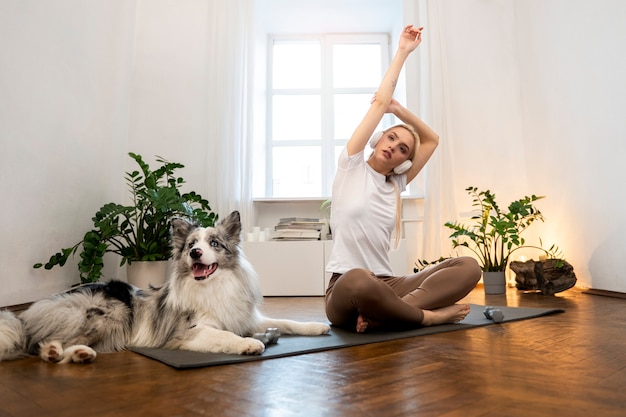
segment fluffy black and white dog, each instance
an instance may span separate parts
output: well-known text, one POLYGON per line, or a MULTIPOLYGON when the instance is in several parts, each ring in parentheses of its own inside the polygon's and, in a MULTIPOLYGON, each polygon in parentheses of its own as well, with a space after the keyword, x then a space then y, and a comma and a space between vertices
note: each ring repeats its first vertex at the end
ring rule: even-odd
POLYGON ((241 223, 239 214, 236 210, 214 228, 201 228, 182 219, 172 219, 173 266, 171 275, 165 284, 157 289, 139 290, 121 281, 87 285, 36 302, 18 316, 6 311, 0 311, 0 361, 31 355, 38 355, 45 361, 59 363, 75 362, 82 363, 94 361, 97 352, 111 352, 123 350, 128 347, 154 347, 234 354, 261 354, 265 348, 264 342, 251 337, 255 333, 264 332, 268 328, 278 328, 281 334, 316 335, 327 334, 330 329, 329 324, 313 322, 304 323, 291 320, 266 318, 258 310, 262 297, 255 272, 240 250, 241 223))

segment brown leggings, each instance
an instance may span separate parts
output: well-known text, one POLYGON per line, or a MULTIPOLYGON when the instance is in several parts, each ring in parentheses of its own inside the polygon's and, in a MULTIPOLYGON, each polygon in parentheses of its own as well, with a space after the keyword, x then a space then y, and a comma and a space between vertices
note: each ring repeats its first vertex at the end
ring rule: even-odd
POLYGON ((453 305, 468 294, 476 285, 481 277, 481 270, 477 262, 472 257, 458 257, 449 259, 415 274, 399 277, 378 277, 364 269, 353 269, 343 274, 334 274, 326 291, 326 315, 333 325, 354 330, 359 315, 383 325, 387 324, 416 326, 423 322, 423 309, 430 310, 453 305))

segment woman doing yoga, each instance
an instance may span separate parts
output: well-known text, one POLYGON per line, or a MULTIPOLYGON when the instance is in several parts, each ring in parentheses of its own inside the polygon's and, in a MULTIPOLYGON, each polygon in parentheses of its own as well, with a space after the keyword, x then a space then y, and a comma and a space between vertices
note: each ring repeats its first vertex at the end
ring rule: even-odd
POLYGON ((470 257, 452 258, 415 274, 404 276, 393 276, 388 254, 392 232, 399 236, 400 194, 422 169, 437 147, 440 137, 420 119, 392 98, 400 72, 409 54, 417 48, 422 39, 422 29, 409 25, 404 28, 399 41, 399 46, 365 116, 354 132, 340 155, 332 192, 331 223, 334 245, 326 270, 333 274, 326 292, 326 314, 332 324, 362 332, 376 327, 425 326, 461 321, 469 312, 469 305, 456 303, 473 289, 482 275, 477 261, 470 257), (404 123, 387 129, 381 134, 373 133, 385 114, 390 112, 404 123), (370 157, 365 161, 365 148, 369 141, 374 150, 370 157))

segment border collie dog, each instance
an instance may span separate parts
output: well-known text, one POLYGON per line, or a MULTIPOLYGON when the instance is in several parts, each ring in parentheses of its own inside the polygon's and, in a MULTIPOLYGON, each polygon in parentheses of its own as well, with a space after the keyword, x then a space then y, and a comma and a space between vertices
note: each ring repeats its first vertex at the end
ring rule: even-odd
POLYGON ((328 334, 330 327, 327 323, 303 322, 265 317, 258 309, 263 299, 255 272, 242 253, 240 247, 241 224, 239 212, 235 211, 214 227, 204 228, 180 218, 172 219, 173 266, 171 275, 163 286, 140 291, 124 282, 114 280, 106 283, 88 284, 36 302, 18 316, 8 311, 0 311, 0 361, 38 354, 44 361, 56 363, 86 363, 94 360, 98 352, 111 352, 123 350, 131 346, 176 349, 206 352, 252 355, 260 354, 266 349, 263 342, 250 336, 276 327, 281 334, 314 335, 328 334))

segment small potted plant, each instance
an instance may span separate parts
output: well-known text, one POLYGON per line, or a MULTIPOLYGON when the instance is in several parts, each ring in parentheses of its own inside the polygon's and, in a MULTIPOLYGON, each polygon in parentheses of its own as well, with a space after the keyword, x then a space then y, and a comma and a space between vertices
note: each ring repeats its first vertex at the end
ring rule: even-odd
POLYGON ((554 245, 549 249, 544 249, 540 246, 525 245, 525 239, 520 235, 536 220, 545 221, 542 213, 534 206, 534 202, 545 197, 532 195, 521 198, 510 203, 507 210, 502 210, 496 201, 496 196, 489 190, 480 191, 475 187, 468 187, 466 190, 472 197, 476 213, 471 217, 472 223, 468 224, 457 222, 446 222, 445 226, 453 231, 450 236, 454 248, 463 247, 467 248, 475 254, 483 272, 483 278, 486 293, 505 293, 505 273, 511 254, 522 247, 531 247, 539 249, 549 256, 553 256, 559 250, 554 245))
POLYGON ((131 204, 106 203, 92 217, 94 227, 86 233, 81 241, 52 255, 46 264, 38 263, 33 267, 50 269, 56 266, 64 266, 70 257, 80 250, 80 260, 78 264, 81 283, 97 282, 102 277, 103 259, 104 253, 115 253, 121 257, 120 265, 138 263, 142 261, 167 261, 171 255, 170 232, 169 220, 173 217, 186 217, 205 227, 213 226, 217 220, 218 215, 212 212, 208 201, 195 192, 181 193, 180 187, 185 183, 184 179, 175 175, 175 171, 185 165, 168 161, 158 156, 157 160, 161 165, 153 171, 140 155, 128 153, 139 166, 139 170, 127 172, 125 178, 131 194, 131 204))

